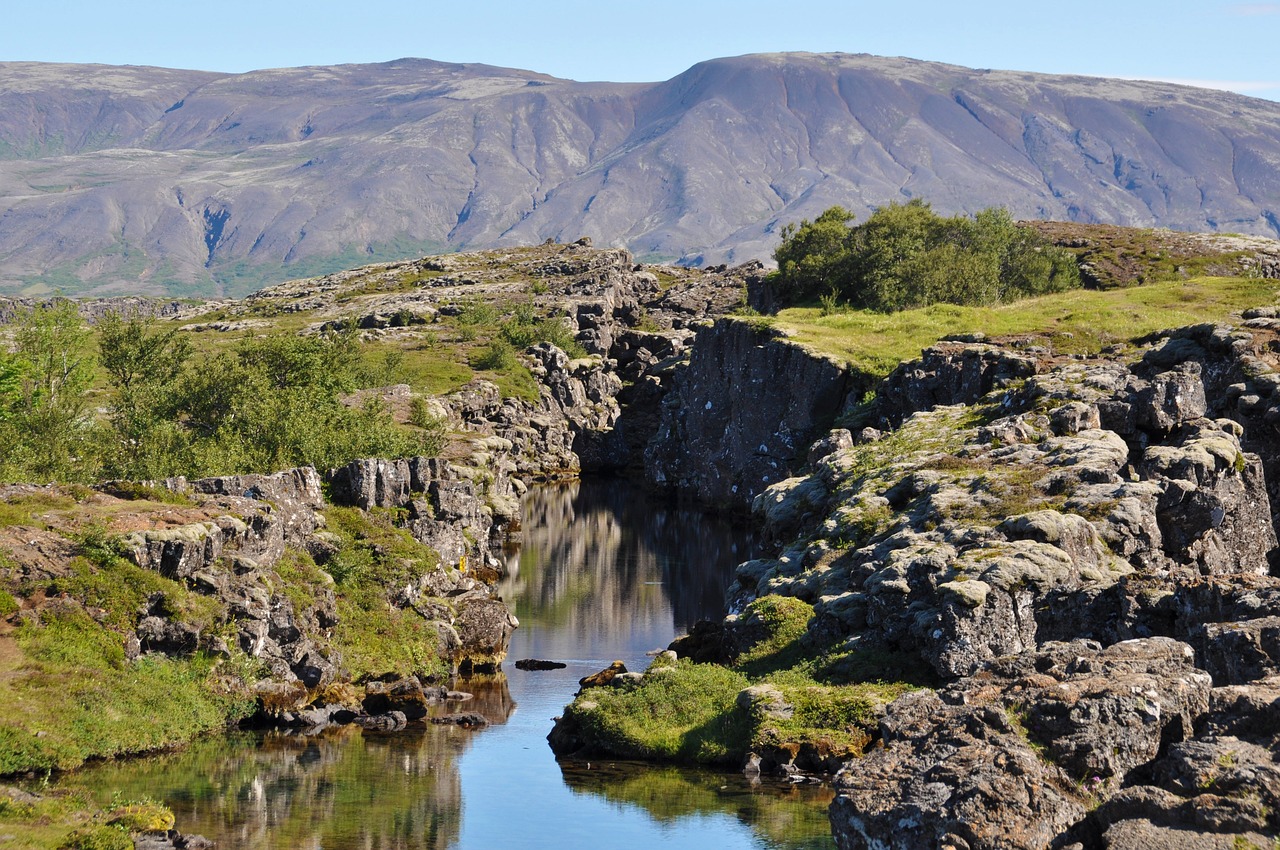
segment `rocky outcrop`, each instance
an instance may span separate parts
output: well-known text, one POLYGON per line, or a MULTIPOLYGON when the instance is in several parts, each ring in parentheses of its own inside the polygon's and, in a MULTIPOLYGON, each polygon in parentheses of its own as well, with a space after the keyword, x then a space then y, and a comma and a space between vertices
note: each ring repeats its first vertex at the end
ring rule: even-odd
MULTIPOLYGON (((224 608, 240 651, 264 664, 274 679, 317 687, 335 679, 340 662, 326 646, 326 638, 338 620, 333 590, 325 589, 301 608, 283 590, 285 584, 273 569, 290 546, 304 550, 323 520, 316 511, 324 505, 318 474, 309 467, 269 475, 254 475, 167 482, 175 489, 205 496, 197 501, 208 520, 161 529, 137 531, 124 536, 122 543, 130 559, 137 565, 186 584, 191 589, 216 599, 224 608)), ((174 617, 161 594, 149 602, 126 649, 130 653, 190 654, 201 648, 224 653, 230 649, 222 637, 201 634, 195 627, 174 617)))
MULTIPOLYGON (((314 690, 341 676, 343 660, 330 649, 330 637, 339 620, 333 587, 314 587, 304 598, 290 592, 276 568, 289 550, 310 552, 322 564, 334 555, 335 538, 323 529, 321 478, 313 468, 302 468, 269 475, 253 475, 166 482, 171 488, 189 494, 197 506, 190 512, 205 519, 159 529, 139 530, 123 536, 123 547, 132 561, 217 600, 233 630, 235 648, 264 664, 275 686, 296 684, 314 690)), ((483 493, 446 460, 416 458, 404 460, 362 459, 328 474, 334 502, 364 509, 405 508, 404 528, 439 554, 441 563, 422 562, 416 580, 404 587, 387 589, 389 603, 416 611, 435 626, 443 659, 454 668, 492 670, 501 664, 516 621, 482 578, 495 576, 491 546, 499 544, 505 518, 497 520, 483 493)), ((174 614, 159 594, 140 612, 137 626, 126 650, 132 655, 147 653, 190 654, 200 649, 227 654, 233 647, 214 631, 204 632, 174 614)), ((290 707, 308 700, 307 692, 285 690, 270 698, 290 707)))
POLYGON ((881 745, 859 762, 847 765, 837 778, 839 794, 832 808, 833 829, 841 848, 1043 848, 1056 845, 1084 819, 1092 802, 1172 745, 1190 747, 1193 721, 1207 710, 1210 688, 1208 676, 1194 668, 1189 646, 1160 638, 1118 643, 1105 649, 1088 642, 1049 644, 1039 651, 991 665, 980 675, 939 691, 916 691, 890 704, 880 725, 881 745))
POLYGON ((844 367, 779 338, 774 330, 742 321, 722 319, 698 332, 688 367, 677 374, 674 391, 663 401, 661 425, 645 453, 645 477, 656 488, 690 497, 709 507, 744 512, 755 496, 774 483, 789 477, 804 461, 810 444, 830 426, 849 393, 850 379, 844 367))
POLYGON ((877 388, 871 418, 877 427, 884 429, 897 427, 913 413, 944 405, 973 404, 991 392, 1011 385, 1036 373, 1037 361, 1033 353, 1022 353, 972 340, 939 343, 926 349, 920 358, 898 366, 877 388))
MULTIPOLYGON (((474 566, 497 565, 492 552, 499 546, 506 526, 518 518, 514 482, 506 475, 502 465, 494 466, 484 481, 479 481, 470 468, 461 468, 444 459, 418 457, 398 460, 361 459, 329 472, 327 476, 334 502, 367 510, 374 508, 405 508, 408 512, 408 527, 415 538, 437 551, 443 564, 464 567, 469 562, 474 566)), ((498 444, 503 451, 509 450, 509 445, 498 444)))
MULTIPOLYGON (((752 511, 773 551, 740 565, 728 599, 733 613, 765 594, 794 595, 814 605, 804 645, 920 658, 944 684, 937 690, 911 693, 886 707, 877 745, 841 770, 832 826, 841 848, 1060 847, 1237 846, 1275 834, 1268 789, 1280 730, 1272 718, 1280 676, 1280 579, 1271 574, 1278 545, 1272 515, 1276 437, 1270 420, 1276 327, 1256 313, 1249 329, 1205 325, 1161 334, 1132 363, 1116 357, 1056 358, 1041 348, 1005 349, 982 339, 946 341, 893 373, 870 412, 879 430, 833 432, 807 445, 804 474, 773 483, 755 497, 752 511)), ((675 646, 683 654, 732 658, 746 626, 732 613, 721 629, 703 628, 675 646)))

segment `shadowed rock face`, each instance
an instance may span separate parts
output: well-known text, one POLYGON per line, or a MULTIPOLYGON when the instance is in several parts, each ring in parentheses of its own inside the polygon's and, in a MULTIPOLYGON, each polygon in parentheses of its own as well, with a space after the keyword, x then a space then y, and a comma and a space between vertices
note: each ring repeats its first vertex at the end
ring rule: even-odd
POLYGON ((370 258, 590 236, 599 244, 623 244, 639 255, 712 262, 768 257, 778 226, 840 203, 860 214, 894 199, 924 196, 948 213, 1005 204, 1015 216, 1275 235, 1280 224, 1280 104, 1167 84, 991 71, 860 55, 772 54, 713 60, 657 84, 578 83, 525 71, 407 59, 383 64, 277 69, 230 76, 155 68, 0 63, 0 257, 0 287, 13 292, 37 281, 70 292, 238 292, 370 258))

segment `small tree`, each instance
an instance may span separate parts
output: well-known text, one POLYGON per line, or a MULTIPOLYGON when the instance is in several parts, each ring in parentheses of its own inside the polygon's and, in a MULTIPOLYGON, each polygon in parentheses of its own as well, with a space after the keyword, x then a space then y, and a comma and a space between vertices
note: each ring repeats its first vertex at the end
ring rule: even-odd
POLYGON ((841 207, 835 206, 825 211, 813 222, 804 219, 799 225, 791 224, 785 225, 781 232, 782 241, 774 255, 789 296, 797 300, 807 300, 821 297, 838 288, 838 282, 849 272, 845 267, 849 253, 848 241, 849 225, 855 215, 841 207))
POLYGON ((87 349, 89 333, 72 302, 61 299, 50 305, 37 306, 20 317, 15 335, 16 353, 4 368, 10 389, 7 394, 3 453, 9 476, 43 480, 90 480, 98 470, 92 451, 92 424, 85 395, 93 381, 94 362, 87 349))
POLYGON ((855 306, 884 311, 894 311, 941 302, 967 305, 990 304, 1079 286, 1079 270, 1070 254, 1045 242, 1039 233, 1017 226, 1004 208, 989 208, 973 216, 940 217, 923 200, 915 199, 903 204, 894 203, 876 210, 864 223, 851 227, 849 211, 834 206, 815 221, 783 228, 783 241, 775 253, 779 266, 777 277, 783 295, 797 300, 834 298, 855 306))
POLYGON ((115 437, 114 450, 108 461, 109 473, 130 478, 149 478, 172 474, 183 462, 179 459, 189 445, 185 433, 176 420, 178 408, 177 385, 192 351, 190 341, 175 327, 162 330, 154 319, 135 316, 126 320, 117 313, 110 313, 99 324, 99 358, 115 391, 109 418, 115 437))

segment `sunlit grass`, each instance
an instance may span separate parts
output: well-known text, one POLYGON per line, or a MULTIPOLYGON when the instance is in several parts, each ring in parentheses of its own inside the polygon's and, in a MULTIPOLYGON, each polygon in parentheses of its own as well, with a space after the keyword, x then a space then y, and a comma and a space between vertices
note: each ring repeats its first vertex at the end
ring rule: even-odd
POLYGON ((982 332, 990 337, 1029 335, 1042 337, 1059 353, 1094 353, 1109 345, 1126 342, 1161 329, 1222 320, 1239 310, 1275 302, 1278 287, 1276 281, 1250 278, 1201 278, 1107 291, 1077 290, 990 307, 966 307, 942 304, 894 313, 853 310, 826 315, 818 308, 794 308, 781 311, 772 323, 796 341, 851 364, 854 368, 875 377, 886 375, 901 362, 918 356, 923 349, 950 334, 982 332))

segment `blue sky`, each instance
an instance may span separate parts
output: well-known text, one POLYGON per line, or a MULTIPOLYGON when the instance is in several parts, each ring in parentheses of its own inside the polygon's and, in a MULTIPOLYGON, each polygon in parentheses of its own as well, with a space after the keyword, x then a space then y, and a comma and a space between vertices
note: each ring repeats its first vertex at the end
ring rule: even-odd
POLYGON ((959 3, 954 0, 733 0, 645 0, 641 2, 557 0, 450 0, 385 0, 282 2, 269 0, 225 0, 219 3, 186 3, 179 0, 38 0, 8 4, 0 34, 0 59, 155 65, 235 72, 269 67, 382 61, 409 56, 526 68, 578 80, 649 81, 667 79, 703 59, 748 53, 799 50, 899 55, 976 67, 1168 80, 1228 89, 1280 101, 1280 2, 1248 3, 1187 0, 1045 3, 1032 0, 959 3))

